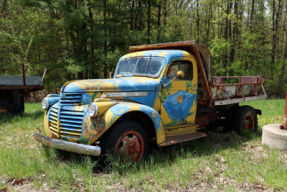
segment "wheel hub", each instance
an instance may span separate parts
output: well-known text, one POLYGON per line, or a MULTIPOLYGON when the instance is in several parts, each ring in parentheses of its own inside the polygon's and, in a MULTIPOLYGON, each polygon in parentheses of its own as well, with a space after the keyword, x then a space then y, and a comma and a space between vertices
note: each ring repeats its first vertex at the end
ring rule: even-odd
POLYGON ((137 162, 141 157, 143 154, 143 141, 141 136, 137 135, 136 131, 135 133, 128 132, 124 134, 123 134, 116 144, 116 152, 115 150, 116 155, 120 155, 123 160, 126 159, 130 160, 135 161, 137 162))
POLYGON ((243 126, 244 130, 250 130, 248 131, 253 132, 254 128, 254 120, 252 115, 247 115, 245 118, 243 126))

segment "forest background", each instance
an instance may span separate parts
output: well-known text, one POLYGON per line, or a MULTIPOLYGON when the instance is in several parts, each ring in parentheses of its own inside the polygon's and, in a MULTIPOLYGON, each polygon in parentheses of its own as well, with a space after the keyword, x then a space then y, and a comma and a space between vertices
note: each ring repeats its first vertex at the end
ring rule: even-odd
POLYGON ((109 78, 109 74, 115 67, 119 58, 124 54, 128 53, 128 46, 135 45, 191 40, 195 40, 199 43, 206 45, 210 48, 212 59, 212 75, 241 76, 259 75, 264 74, 266 78, 265 87, 269 97, 285 97, 287 76, 286 72, 287 60, 287 0, 68 0, 0 0, 0 75, 21 75, 21 63, 25 63, 26 75, 36 75, 41 76, 47 67, 47 73, 44 80, 44 84, 48 93, 57 93, 65 82, 76 79, 109 78))

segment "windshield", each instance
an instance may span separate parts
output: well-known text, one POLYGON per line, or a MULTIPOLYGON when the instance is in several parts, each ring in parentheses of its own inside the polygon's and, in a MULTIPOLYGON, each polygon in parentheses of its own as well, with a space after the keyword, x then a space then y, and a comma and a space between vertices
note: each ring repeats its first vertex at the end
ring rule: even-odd
POLYGON ((134 75, 137 76, 148 76, 155 77, 159 76, 160 73, 163 66, 164 59, 163 58, 143 57, 137 57, 139 58, 134 58, 126 60, 119 61, 118 66, 116 73, 116 77, 130 77, 134 75))

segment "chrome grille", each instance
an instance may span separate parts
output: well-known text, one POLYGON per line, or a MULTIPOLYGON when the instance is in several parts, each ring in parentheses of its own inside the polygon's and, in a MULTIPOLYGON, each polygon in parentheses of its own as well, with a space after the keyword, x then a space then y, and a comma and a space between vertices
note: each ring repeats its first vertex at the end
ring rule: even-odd
POLYGON ((61 93, 60 98, 60 104, 63 105, 72 105, 76 103, 79 103, 80 105, 81 101, 81 93, 61 93))
POLYGON ((49 127, 52 133, 58 137, 63 137, 76 140, 79 140, 81 135, 84 112, 85 111, 74 111, 76 110, 72 108, 74 107, 63 106, 62 108, 61 106, 59 118, 60 122, 58 120, 58 108, 56 107, 52 107, 49 116, 49 127))

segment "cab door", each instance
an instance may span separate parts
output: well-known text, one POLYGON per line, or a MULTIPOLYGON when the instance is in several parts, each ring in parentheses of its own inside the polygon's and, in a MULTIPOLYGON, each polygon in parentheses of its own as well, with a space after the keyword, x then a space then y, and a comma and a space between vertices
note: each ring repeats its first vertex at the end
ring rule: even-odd
MULTIPOLYGON (((184 128, 179 132, 191 132, 196 131, 195 123, 195 119, 197 106, 197 83, 198 79, 197 66, 195 60, 187 59, 183 59, 179 60, 175 60, 171 63, 166 71, 164 84, 169 84, 162 87, 159 94, 160 99, 161 103, 160 110, 161 118, 163 122, 165 129, 170 131, 175 130, 179 131, 179 128, 184 128), (179 78, 174 79, 176 76, 178 71, 182 71, 184 74, 184 76, 179 78)), ((170 134, 166 133, 167 137, 170 134)))

